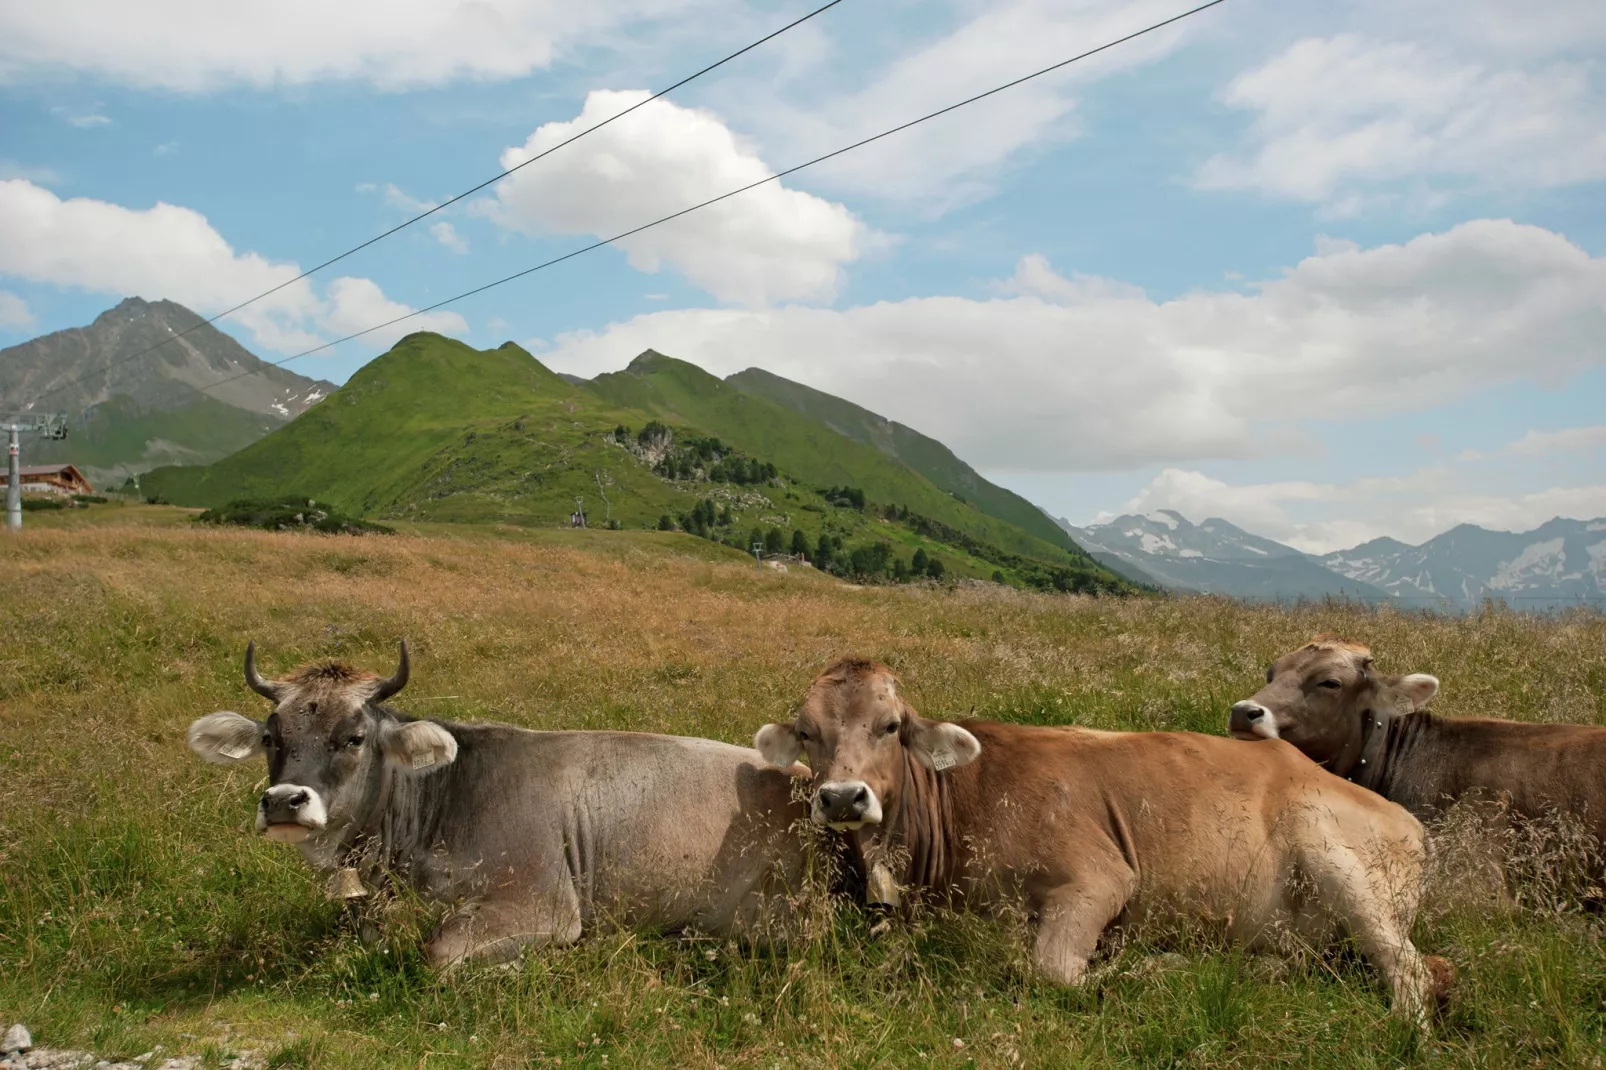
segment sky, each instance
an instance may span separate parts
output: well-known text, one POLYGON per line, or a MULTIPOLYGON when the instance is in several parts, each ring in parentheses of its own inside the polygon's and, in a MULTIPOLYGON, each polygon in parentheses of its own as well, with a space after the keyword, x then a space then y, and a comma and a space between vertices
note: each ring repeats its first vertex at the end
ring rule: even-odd
MULTIPOLYGON (((587 376, 618 369, 649 346, 724 375, 755 365, 841 396, 942 440, 987 476, 1075 524, 1170 507, 1198 522, 1212 515, 1316 553, 1387 535, 1415 544, 1464 521, 1519 532, 1552 518, 1606 516, 1606 6, 1596 0, 1228 1, 1181 22, 913 129, 552 268, 287 365, 338 383, 409 330, 434 329, 486 348, 514 339, 554 369, 587 376)), ((496 0, 196 5, 191 0, 0 2, 0 347, 88 321, 123 297, 168 298, 211 316, 530 157, 810 10, 809 0, 496 0)), ((218 323, 265 359, 279 360, 679 210, 1185 11, 1188 0, 846 0, 787 34, 400 233, 218 323)))

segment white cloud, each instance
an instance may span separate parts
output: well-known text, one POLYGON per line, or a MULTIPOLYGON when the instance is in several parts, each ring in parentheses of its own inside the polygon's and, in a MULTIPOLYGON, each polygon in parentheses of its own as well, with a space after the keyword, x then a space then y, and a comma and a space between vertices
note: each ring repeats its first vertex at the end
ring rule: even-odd
POLYGON ((1214 516, 1310 553, 1326 553, 1387 535, 1415 545, 1460 524, 1471 523, 1495 530, 1526 532, 1556 516, 1588 519, 1606 515, 1606 484, 1551 488, 1503 496, 1478 489, 1477 473, 1435 466, 1400 478, 1362 479, 1344 485, 1295 481, 1244 485, 1233 485, 1192 470, 1166 468, 1124 506, 1122 513, 1143 513, 1165 508, 1174 509, 1196 522, 1214 516))
MULTIPOLYGON (((199 313, 212 314, 296 276, 300 269, 293 263, 270 261, 255 253, 237 253, 198 211, 159 202, 143 211, 88 198, 62 200, 49 190, 23 180, 0 181, 0 275, 103 293, 173 299, 199 313)), ((299 281, 230 318, 251 333, 257 345, 283 353, 319 344, 330 333, 350 333, 408 308, 384 299, 377 286, 367 279, 339 278, 328 284, 326 296, 319 297, 309 279, 299 281), (359 323, 359 313, 376 312, 373 320, 359 323)), ((436 312, 370 337, 379 343, 414 330, 465 331, 467 325, 456 313, 436 312)))
POLYGON ((1526 457, 1544 457, 1569 453, 1584 453, 1606 448, 1606 425, 1597 425, 1564 429, 1550 432, 1530 431, 1522 438, 1510 444, 1506 449, 1508 453, 1526 457))
POLYGON ((625 24, 694 11, 697 0, 475 0, 461 3, 436 0, 280 0, 274 3, 195 3, 190 0, 149 0, 135 5, 117 0, 62 0, 50 3, 0 4, 0 81, 16 82, 73 72, 140 87, 197 92, 241 83, 262 88, 339 79, 361 80, 386 88, 438 85, 456 79, 510 79, 549 66, 558 50, 596 43, 614 46, 625 24))
POLYGON ((382 185, 371 183, 360 183, 355 188, 358 193, 380 193, 387 206, 414 215, 427 211, 435 207, 437 202, 415 198, 393 183, 387 182, 382 185))
POLYGON ((177 152, 179 145, 177 141, 171 140, 157 145, 153 150, 153 155, 157 157, 162 157, 171 155, 177 152))
MULTIPOLYGON (((921 40, 886 67, 869 66, 873 78, 856 88, 842 89, 842 78, 807 64, 778 88, 785 99, 777 102, 772 91, 755 93, 730 105, 750 129, 763 132, 767 149, 785 153, 787 166, 845 145, 1114 40, 1179 12, 1175 0, 1003 0, 994 4, 961 6, 972 17, 937 38, 921 40)), ((900 206, 922 214, 936 213, 990 193, 1002 169, 1026 153, 1078 135, 1077 90, 1109 75, 1149 64, 1170 53, 1197 24, 1185 23, 1144 37, 820 166, 821 180, 833 188, 899 200, 900 206)), ((843 51, 840 47, 814 57, 822 62, 843 51)), ((911 36, 905 33, 888 44, 895 48, 911 36)))
POLYGON ((1471 58, 1412 41, 1383 41, 1349 34, 1299 40, 1264 64, 1235 78, 1220 95, 1226 104, 1255 113, 1247 153, 1214 155, 1198 172, 1195 183, 1204 188, 1254 189, 1284 198, 1329 202, 1337 215, 1352 215, 1398 194, 1378 189, 1392 183, 1418 184, 1403 195, 1423 207, 1434 207, 1445 195, 1431 186, 1434 181, 1522 188, 1562 186, 1606 179, 1606 95, 1597 83, 1595 65, 1550 54, 1522 65, 1509 57, 1471 58))
MULTIPOLYGON (((481 210, 505 227, 533 233, 581 233, 609 237, 767 176, 772 170, 712 113, 659 100, 543 161, 502 181, 481 210)), ((665 263, 723 302, 755 306, 786 300, 829 299, 836 291, 844 264, 856 258, 872 235, 845 207, 773 182, 617 243, 636 269, 655 274, 665 263)), ((574 122, 545 123, 522 146, 506 149, 500 160, 507 169, 646 98, 641 91, 594 91, 574 122)))
POLYGON ((65 121, 76 128, 83 129, 88 129, 111 124, 111 119, 104 115, 96 113, 80 114, 65 116, 65 121))
POLYGON ((20 297, 8 291, 0 290, 0 330, 19 330, 32 327, 34 319, 25 301, 20 297))
POLYGON ((1432 408, 1491 385, 1526 378, 1551 387, 1606 361, 1606 265, 1555 233, 1502 220, 1478 220, 1404 243, 1365 249, 1334 241, 1278 278, 1252 285, 1247 293, 1200 291, 1159 303, 1118 282, 1057 276, 1041 259, 1025 258, 1008 285, 1021 296, 993 298, 925 297, 838 310, 791 307, 762 311, 694 309, 648 313, 599 331, 559 335, 547 360, 565 370, 587 375, 618 368, 646 347, 684 357, 723 375, 754 364, 845 397, 937 437, 984 471, 1091 471, 1267 454, 1299 448, 1301 427, 1315 421, 1347 422, 1432 408))
POLYGON ((469 251, 469 246, 466 240, 461 237, 450 222, 443 221, 432 224, 429 229, 431 233, 441 245, 456 253, 465 254, 469 251))

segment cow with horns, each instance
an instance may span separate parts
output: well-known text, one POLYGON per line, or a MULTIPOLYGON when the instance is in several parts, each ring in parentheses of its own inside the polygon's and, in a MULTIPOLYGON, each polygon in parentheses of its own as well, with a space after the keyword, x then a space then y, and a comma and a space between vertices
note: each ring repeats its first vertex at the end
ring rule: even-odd
POLYGON ((630 925, 762 936, 784 919, 803 872, 803 844, 792 824, 804 815, 792 792, 792 777, 807 771, 775 769, 752 750, 711 740, 613 731, 534 731, 496 724, 466 724, 408 718, 386 704, 410 678, 406 643, 397 670, 388 679, 332 661, 309 664, 283 679, 265 680, 255 668, 254 643, 245 651, 245 681, 274 707, 262 722, 226 710, 200 718, 188 730, 189 746, 208 762, 235 763, 266 756, 270 783, 257 802, 256 829, 270 839, 296 844, 311 866, 358 881, 385 873, 401 876, 426 898, 455 905, 425 945, 428 958, 438 965, 469 958, 508 958, 532 943, 570 943, 603 918, 630 925))

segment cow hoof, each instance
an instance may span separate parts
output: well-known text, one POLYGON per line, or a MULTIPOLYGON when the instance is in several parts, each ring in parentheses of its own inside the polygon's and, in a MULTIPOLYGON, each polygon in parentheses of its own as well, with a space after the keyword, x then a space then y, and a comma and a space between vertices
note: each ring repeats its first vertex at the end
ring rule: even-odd
POLYGON ((1434 999, 1437 1009, 1442 1012, 1448 1008, 1452 1002, 1454 985, 1456 978, 1456 969, 1450 961, 1440 956, 1428 955, 1423 958, 1432 978, 1434 999))

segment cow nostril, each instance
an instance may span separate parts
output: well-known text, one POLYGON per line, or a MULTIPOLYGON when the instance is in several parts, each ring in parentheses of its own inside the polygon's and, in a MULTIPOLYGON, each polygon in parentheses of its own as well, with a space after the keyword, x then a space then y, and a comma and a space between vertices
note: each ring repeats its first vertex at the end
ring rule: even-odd
POLYGON ((309 794, 304 790, 295 793, 286 800, 286 804, 292 808, 298 808, 306 804, 309 799, 309 794))
POLYGON ((868 803, 868 788, 860 786, 855 792, 852 801, 853 805, 862 807, 868 803))
POLYGON ((1255 721, 1259 719, 1263 716, 1264 711, 1258 707, 1245 710, 1246 718, 1250 721, 1255 721))

